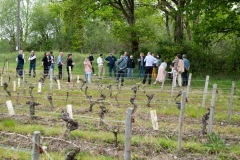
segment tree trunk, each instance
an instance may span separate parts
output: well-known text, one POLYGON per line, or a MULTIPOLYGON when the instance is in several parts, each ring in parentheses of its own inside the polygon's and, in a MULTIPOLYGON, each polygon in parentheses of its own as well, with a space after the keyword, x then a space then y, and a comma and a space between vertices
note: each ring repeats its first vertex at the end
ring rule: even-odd
POLYGON ((191 33, 189 26, 188 15, 188 13, 186 13, 186 22, 185 23, 187 32, 188 40, 191 41, 192 40, 191 33))
POLYGON ((174 33, 174 41, 177 42, 182 42, 183 40, 183 29, 182 22, 182 18, 181 14, 177 13, 176 14, 175 20, 174 33))
POLYGON ((169 17, 168 13, 165 13, 166 23, 165 21, 166 27, 166 29, 169 40, 171 37, 169 25, 169 17))

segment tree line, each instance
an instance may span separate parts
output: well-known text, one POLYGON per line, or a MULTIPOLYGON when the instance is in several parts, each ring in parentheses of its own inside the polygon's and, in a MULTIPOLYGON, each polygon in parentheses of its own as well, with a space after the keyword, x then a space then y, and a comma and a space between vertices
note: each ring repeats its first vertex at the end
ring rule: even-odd
MULTIPOLYGON (((145 53, 149 51, 161 54, 168 59, 172 59, 177 54, 181 54, 186 53, 193 65, 193 72, 199 72, 215 74, 220 73, 224 75, 233 73, 240 72, 238 63, 240 59, 238 51, 239 47, 240 23, 240 2, 232 0, 205 0, 201 1, 193 0, 90 0, 86 1, 82 0, 20 0, 20 33, 21 49, 30 51, 31 50, 41 51, 54 50, 84 53, 107 53, 111 52, 116 53, 121 53, 126 50, 132 54, 137 55, 141 52, 145 53)), ((16 13, 17 15, 17 0, 0 0, 1 4, 0 9, 0 52, 14 52, 16 47, 17 25, 16 13)))

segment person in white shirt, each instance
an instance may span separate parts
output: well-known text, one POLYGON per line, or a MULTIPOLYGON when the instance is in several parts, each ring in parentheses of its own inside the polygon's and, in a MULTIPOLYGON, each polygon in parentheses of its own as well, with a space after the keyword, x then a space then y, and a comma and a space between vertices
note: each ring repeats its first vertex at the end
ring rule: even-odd
POLYGON ((101 78, 100 74, 101 74, 102 71, 102 75, 104 79, 105 73, 105 68, 103 64, 104 62, 102 58, 103 55, 101 53, 97 60, 98 68, 98 77, 101 78))
POLYGON ((159 82, 163 82, 165 79, 165 75, 166 75, 165 71, 167 66, 166 60, 163 60, 165 61, 161 63, 158 69, 158 74, 156 80, 153 84, 156 84, 157 80, 159 82))
POLYGON ((145 57, 144 62, 146 62, 145 67, 145 73, 143 81, 143 84, 145 84, 147 76, 149 76, 148 81, 149 86, 151 84, 152 72, 153 68, 153 64, 157 62, 156 58, 154 58, 151 54, 151 52, 148 52, 147 56, 145 57))

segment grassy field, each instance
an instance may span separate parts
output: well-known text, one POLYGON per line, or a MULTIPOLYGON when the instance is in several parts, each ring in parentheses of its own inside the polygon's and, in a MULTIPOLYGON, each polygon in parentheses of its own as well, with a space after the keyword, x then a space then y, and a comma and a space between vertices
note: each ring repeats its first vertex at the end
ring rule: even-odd
MULTIPOLYGON (((231 159, 240 159, 240 145, 239 141, 240 125, 240 111, 239 107, 240 101, 240 84, 237 80, 233 101, 231 124, 227 123, 232 80, 219 80, 210 78, 207 96, 206 105, 202 108, 202 100, 205 80, 193 77, 187 103, 186 103, 183 126, 183 132, 182 153, 177 153, 178 135, 178 122, 179 112, 174 100, 179 91, 186 90, 186 87, 174 89, 174 96, 171 98, 171 84, 169 80, 166 80, 163 91, 160 91, 161 84, 146 86, 146 95, 154 94, 154 97, 150 103, 151 107, 147 107, 147 98, 144 92, 144 87, 141 83, 141 79, 126 80, 124 86, 119 90, 115 84, 115 79, 108 79, 99 80, 96 75, 92 77, 92 84, 88 86, 87 95, 91 95, 95 101, 100 97, 100 91, 107 96, 103 103, 108 111, 104 117, 104 125, 99 125, 99 114, 101 110, 98 104, 94 104, 92 112, 89 112, 90 101, 85 94, 85 86, 80 90, 82 83, 77 83, 77 75, 84 79, 82 61, 88 55, 73 54, 73 59, 76 63, 73 73, 73 81, 70 85, 66 81, 66 77, 61 83, 61 90, 57 90, 57 85, 54 81, 53 92, 50 93, 49 84, 49 79, 46 79, 41 93, 37 93, 37 86, 41 71, 41 67, 37 68, 39 73, 36 78, 31 78, 26 75, 26 96, 24 97, 22 93, 22 83, 15 93, 13 90, 13 81, 17 81, 15 74, 16 63, 14 58, 16 53, 6 54, 0 61, 3 65, 4 60, 8 59, 11 80, 10 81, 6 69, 2 75, 3 81, 8 83, 8 89, 11 93, 11 97, 1 88, 0 97, 1 110, 0 115, 0 159, 30 159, 32 142, 31 141, 32 133, 37 130, 41 132, 42 137, 41 142, 41 146, 47 146, 47 151, 52 159, 65 159, 67 153, 75 148, 70 142, 80 146, 80 152, 75 159, 93 159, 100 160, 123 159, 124 149, 124 141, 126 109, 133 106, 129 100, 133 95, 132 87, 140 85, 137 94, 135 102, 138 107, 134 116, 135 120, 133 127, 131 143, 132 147, 132 159, 231 159), (213 130, 214 134, 210 135, 202 135, 201 131, 202 123, 202 117, 210 106, 212 94, 212 88, 215 83, 218 85, 218 90, 215 107, 213 130), (72 104, 73 108, 73 117, 79 124, 78 129, 71 132, 69 138, 63 137, 66 128, 66 124, 61 118, 61 109, 66 110, 67 104, 72 104), (25 101, 32 100, 28 91, 30 84, 36 86, 33 90, 34 101, 41 104, 35 107, 35 112, 36 118, 32 120, 29 114, 29 106, 25 101), (158 119, 159 130, 153 131, 150 115, 150 110, 156 110, 158 119), (11 100, 14 106, 15 116, 9 116, 6 105, 6 100, 11 100), (118 147, 114 147, 114 136, 112 131, 119 128, 118 139, 118 147), (51 108, 47 98, 48 94, 52 94, 54 108, 51 108), (107 86, 112 83, 113 94, 111 97, 107 86), (18 95, 19 92, 19 104, 16 103, 18 95), (119 103, 118 107, 115 97, 117 97, 119 103), (67 92, 69 92, 69 96, 66 101, 67 92)), ((47 154, 43 154, 41 159, 49 159, 47 154)), ((24 67, 28 72, 28 62, 24 67)), ((37 53, 37 57, 41 57, 42 53, 37 53)), ((38 59, 37 66, 40 66, 40 59, 38 59)), ((96 61, 98 56, 94 56, 96 61)))

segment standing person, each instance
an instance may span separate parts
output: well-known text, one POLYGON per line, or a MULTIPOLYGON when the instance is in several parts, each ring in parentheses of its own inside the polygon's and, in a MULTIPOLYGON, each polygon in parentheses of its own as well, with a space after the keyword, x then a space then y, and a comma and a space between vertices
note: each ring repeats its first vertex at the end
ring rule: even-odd
POLYGON ((94 61, 93 53, 90 53, 89 58, 90 62, 92 66, 92 71, 93 75, 97 75, 94 73, 93 61, 94 61))
POLYGON ((121 80, 121 86, 123 86, 125 73, 126 73, 127 65, 126 58, 125 60, 124 56, 123 54, 117 62, 118 74, 116 80, 117 85, 119 82, 120 75, 122 77, 121 80))
POLYGON ((58 68, 59 72, 58 77, 59 81, 62 77, 62 67, 64 64, 63 57, 62 59, 63 55, 63 52, 60 52, 58 58, 58 68))
POLYGON ((175 77, 173 77, 173 84, 175 88, 176 86, 176 79, 178 79, 178 83, 179 87, 182 87, 182 80, 181 75, 184 71, 184 65, 182 60, 182 56, 179 54, 178 54, 173 61, 174 65, 174 69, 175 77))
MULTIPOLYGON (((152 76, 152 78, 156 78, 156 70, 157 66, 156 68, 157 60, 157 58, 153 65, 152 76)), ((151 55, 155 58, 154 54, 151 55)))
POLYGON ((162 61, 161 55, 159 53, 156 58, 157 61, 156 66, 158 69, 160 65, 161 65, 162 61))
POLYGON ((35 72, 36 66, 36 55, 35 55, 33 50, 32 50, 29 58, 28 59, 30 62, 29 77, 31 77, 31 70, 33 70, 33 78, 35 78, 36 74, 36 70, 35 72))
POLYGON ((133 79, 134 78, 134 74, 133 74, 135 66, 135 61, 134 63, 133 54, 132 56, 131 54, 130 59, 128 59, 127 64, 127 76, 129 79, 133 79))
POLYGON ((104 79, 105 73, 105 68, 103 64, 104 62, 102 58, 103 56, 101 53, 97 60, 98 68, 98 77, 101 78, 100 74, 102 71, 102 75, 104 79))
POLYGON ((18 75, 22 77, 23 73, 24 63, 24 54, 22 50, 20 50, 17 58, 17 70, 16 68, 17 72, 17 76, 18 75))
POLYGON ((115 64, 117 60, 115 57, 116 56, 111 55, 113 54, 111 52, 109 55, 105 60, 107 63, 109 70, 109 75, 111 79, 112 75, 112 69, 114 72, 114 77, 116 77, 116 65, 115 64))
POLYGON ((153 64, 156 63, 156 59, 151 55, 151 52, 148 52, 148 53, 144 60, 146 62, 145 73, 143 81, 143 84, 145 84, 147 76, 149 76, 148 82, 149 86, 151 84, 152 72, 153 68, 153 64))
POLYGON ((140 53, 140 57, 138 59, 138 64, 139 68, 138 71, 138 75, 139 79, 144 77, 145 67, 145 61, 144 60, 145 58, 143 53, 140 53))
POLYGON ((85 71, 85 75, 87 80, 90 85, 91 83, 91 79, 92 67, 91 63, 89 59, 89 57, 87 57, 86 59, 85 57, 84 65, 85 71))
POLYGON ((68 78, 68 82, 71 82, 72 78, 72 69, 73 71, 74 62, 72 60, 72 54, 68 54, 67 63, 67 68, 68 78))
POLYGON ((44 76, 47 76, 48 74, 48 73, 49 69, 48 71, 49 66, 48 63, 49 65, 48 57, 48 53, 46 52, 45 51, 44 56, 42 60, 42 65, 44 73, 44 76))
POLYGON ((49 53, 48 52, 48 57, 47 55, 48 61, 48 75, 50 79, 50 75, 51 61, 51 57, 49 53))
POLYGON ((188 84, 188 77, 187 73, 188 73, 190 67, 190 63, 188 59, 187 58, 186 54, 183 54, 182 58, 183 57, 184 68, 184 72, 182 73, 183 81, 183 86, 187 86, 188 84))
POLYGON ((158 69, 158 74, 156 80, 153 84, 156 84, 156 82, 163 82, 165 79, 165 72, 167 65, 166 60, 163 60, 165 61, 161 63, 158 69))
POLYGON ((52 51, 50 51, 50 58, 51 64, 50 68, 52 69, 52 75, 54 76, 55 60, 55 58, 52 51))
MULTIPOLYGON (((128 54, 125 50, 124 54, 124 58, 126 61, 127 63, 129 58, 128 59, 128 54)), ((125 73, 125 77, 127 77, 127 70, 125 73)))

